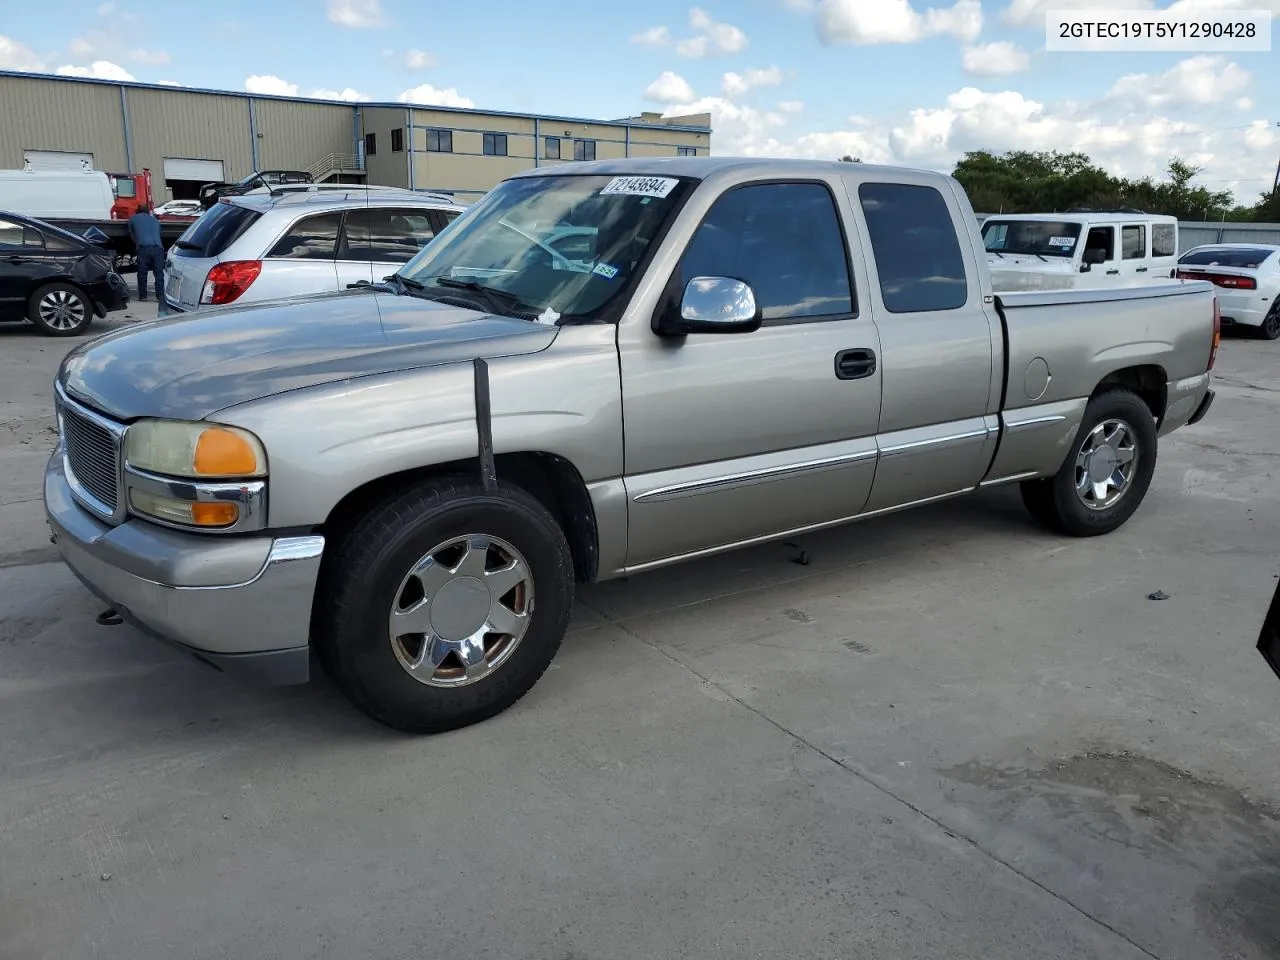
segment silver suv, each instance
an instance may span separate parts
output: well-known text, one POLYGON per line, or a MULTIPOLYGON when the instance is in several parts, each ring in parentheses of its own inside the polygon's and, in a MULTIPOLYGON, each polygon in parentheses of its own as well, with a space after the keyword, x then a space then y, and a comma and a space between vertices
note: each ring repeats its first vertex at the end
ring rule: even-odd
POLYGON ((172 309, 185 312, 209 305, 252 302, 343 290, 355 284, 377 282, 395 272, 465 208, 449 197, 393 188, 339 187, 327 189, 312 188, 303 191, 277 190, 270 194, 223 198, 190 227, 168 252, 165 296, 172 309))

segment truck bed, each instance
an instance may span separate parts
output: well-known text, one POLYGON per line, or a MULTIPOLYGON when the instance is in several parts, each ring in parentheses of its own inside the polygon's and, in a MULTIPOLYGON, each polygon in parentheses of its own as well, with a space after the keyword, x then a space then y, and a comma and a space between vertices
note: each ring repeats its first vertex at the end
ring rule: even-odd
MULTIPOLYGON (((136 255, 136 250, 128 230, 128 220, 51 219, 44 221, 82 237, 90 228, 96 228, 108 238, 103 245, 117 257, 119 267, 132 266, 136 255)), ((162 242, 167 250, 186 230, 191 223, 160 220, 162 242)))

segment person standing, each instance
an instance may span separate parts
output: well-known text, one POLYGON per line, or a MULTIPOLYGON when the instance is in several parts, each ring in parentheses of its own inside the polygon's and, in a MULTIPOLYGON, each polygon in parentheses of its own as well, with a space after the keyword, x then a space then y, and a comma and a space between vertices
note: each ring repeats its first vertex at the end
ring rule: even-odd
POLYGON ((148 273, 154 277, 158 315, 165 315, 169 312, 164 287, 164 263, 165 253, 162 242, 160 224, 147 204, 140 204, 135 213, 128 221, 129 232, 136 249, 138 297, 141 302, 147 299, 148 273))

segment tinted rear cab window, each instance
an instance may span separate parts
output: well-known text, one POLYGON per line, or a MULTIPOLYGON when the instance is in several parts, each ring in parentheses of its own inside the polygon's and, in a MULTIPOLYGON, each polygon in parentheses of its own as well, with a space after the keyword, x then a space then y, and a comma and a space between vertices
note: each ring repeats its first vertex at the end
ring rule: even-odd
POLYGON ((189 228, 175 244, 173 254, 182 257, 211 258, 220 255, 258 219, 261 214, 247 208, 227 203, 217 203, 189 228))
POLYGON ((915 185, 864 182, 859 188, 859 198, 866 220, 885 309, 892 313, 930 312, 957 309, 965 305, 968 297, 967 277, 955 225, 944 198, 935 188, 915 185))

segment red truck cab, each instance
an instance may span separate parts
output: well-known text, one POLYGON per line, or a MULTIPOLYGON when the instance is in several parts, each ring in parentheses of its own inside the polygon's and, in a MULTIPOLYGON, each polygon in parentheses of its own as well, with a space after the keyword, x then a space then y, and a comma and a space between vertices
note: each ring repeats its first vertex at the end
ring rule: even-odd
POLYGON ((144 203, 150 207, 154 207, 151 188, 151 175, 149 169, 144 169, 141 174, 125 173, 112 173, 108 175, 110 180, 115 198, 109 214, 113 220, 127 220, 137 211, 139 206, 144 203))

